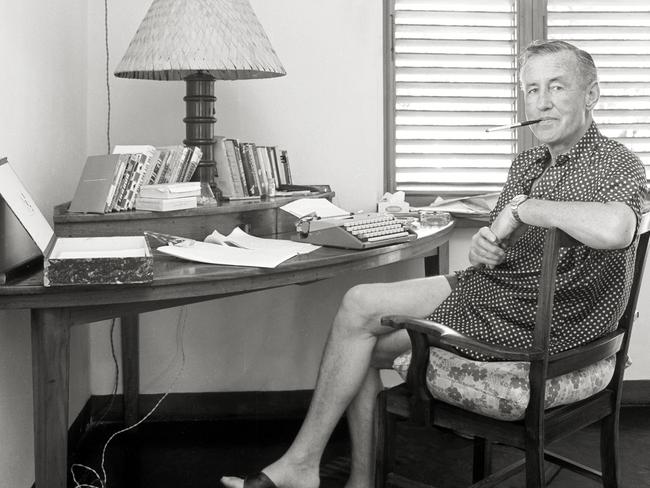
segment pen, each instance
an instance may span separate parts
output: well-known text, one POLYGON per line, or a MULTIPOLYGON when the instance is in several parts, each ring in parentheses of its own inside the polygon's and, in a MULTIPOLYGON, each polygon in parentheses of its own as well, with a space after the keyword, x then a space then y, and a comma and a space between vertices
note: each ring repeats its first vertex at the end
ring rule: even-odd
POLYGON ((486 132, 490 132, 494 131, 512 129, 538 123, 542 121, 542 119, 537 119, 533 120, 525 121, 509 125, 504 125, 485 129, 486 132))

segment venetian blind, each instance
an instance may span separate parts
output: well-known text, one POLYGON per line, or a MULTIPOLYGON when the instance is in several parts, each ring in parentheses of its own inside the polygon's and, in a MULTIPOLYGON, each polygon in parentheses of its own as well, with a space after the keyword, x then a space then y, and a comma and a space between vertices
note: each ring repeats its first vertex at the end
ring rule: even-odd
POLYGON ((638 155, 646 165, 646 175, 650 177, 650 1, 642 0, 548 0, 548 39, 561 39, 570 42, 592 54, 599 73, 601 97, 594 111, 594 118, 603 134, 624 144, 638 155))
POLYGON ((516 131, 485 132, 486 127, 513 123, 516 116, 517 77, 516 0, 457 0, 449 2, 425 0, 395 0, 392 32, 394 64, 394 165, 396 189, 418 194, 470 194, 499 190, 505 181, 512 158, 516 151, 516 131))

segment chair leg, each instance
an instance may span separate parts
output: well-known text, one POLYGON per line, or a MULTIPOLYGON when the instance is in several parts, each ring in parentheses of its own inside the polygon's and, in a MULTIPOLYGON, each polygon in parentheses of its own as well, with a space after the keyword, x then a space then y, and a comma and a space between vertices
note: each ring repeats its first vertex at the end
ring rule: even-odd
POLYGON ((544 446, 543 439, 528 438, 526 441, 526 488, 545 488, 544 451, 544 446))
POLYGON ((491 473, 492 444, 486 439, 478 437, 474 437, 473 446, 473 483, 480 481, 491 473))
POLYGON ((601 466, 603 485, 604 488, 618 488, 619 470, 618 453, 619 449, 619 416, 618 411, 615 411, 601 421, 601 433, 600 446, 601 466))
POLYGON ((375 460, 375 488, 386 488, 388 474, 394 470, 395 456, 395 439, 396 417, 387 411, 387 392, 380 392, 376 404, 375 439, 376 439, 375 460))

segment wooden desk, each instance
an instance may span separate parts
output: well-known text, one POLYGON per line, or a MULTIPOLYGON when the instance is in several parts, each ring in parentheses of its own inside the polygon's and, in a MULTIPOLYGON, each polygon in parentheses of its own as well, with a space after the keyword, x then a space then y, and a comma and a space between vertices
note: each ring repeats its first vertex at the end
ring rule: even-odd
POLYGON ((446 272, 446 263, 439 261, 439 256, 445 254, 451 228, 437 234, 406 243, 362 251, 322 248, 312 253, 295 257, 274 269, 218 266, 189 263, 155 252, 154 282, 149 285, 78 286, 44 288, 40 273, 0 288, 0 309, 31 309, 35 468, 37 488, 65 488, 67 477, 67 442, 70 329, 71 325, 88 323, 120 316, 123 320, 122 334, 127 337, 127 351, 135 357, 134 363, 125 369, 125 405, 130 405, 132 416, 137 413, 137 314, 245 293, 326 279, 340 274, 373 268, 417 257, 424 257, 427 274, 446 272))

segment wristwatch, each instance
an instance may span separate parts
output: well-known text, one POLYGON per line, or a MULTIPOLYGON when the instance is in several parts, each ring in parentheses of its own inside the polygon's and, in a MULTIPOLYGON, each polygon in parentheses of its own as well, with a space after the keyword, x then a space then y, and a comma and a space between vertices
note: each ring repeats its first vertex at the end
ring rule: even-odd
POLYGON ((523 194, 519 194, 514 197, 510 202, 510 208, 515 221, 519 223, 523 223, 519 216, 518 210, 519 206, 529 198, 528 195, 523 194))

